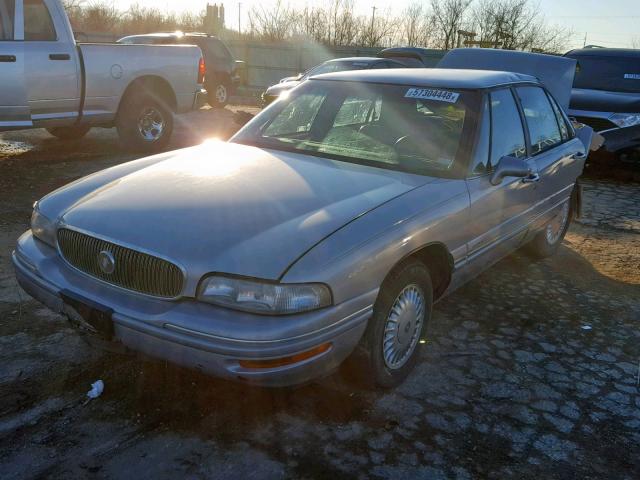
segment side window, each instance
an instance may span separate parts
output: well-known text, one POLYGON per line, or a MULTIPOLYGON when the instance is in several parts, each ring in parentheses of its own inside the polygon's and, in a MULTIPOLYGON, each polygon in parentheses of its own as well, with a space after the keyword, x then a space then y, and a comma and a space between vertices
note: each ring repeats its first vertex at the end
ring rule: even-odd
POLYGON ((209 47, 213 55, 217 58, 226 60, 230 58, 230 54, 227 49, 220 41, 216 40, 209 40, 209 47))
POLYGON ((554 111, 558 125, 559 124, 562 141, 565 141, 572 138, 572 132, 569 127, 565 118, 555 100, 548 94, 547 95, 554 111))
POLYGON ((536 87, 518 87, 517 92, 519 97, 524 111, 526 122, 528 127, 533 155, 551 148, 560 143, 562 139, 556 116, 543 89, 536 87))
POLYGON ((24 41, 54 41, 57 39, 55 29, 50 15, 48 9, 42 0, 24 0, 24 41))
POLYGON ((483 105, 483 110, 479 132, 479 137, 476 150, 474 154, 473 162, 471 170, 472 175, 481 175, 487 173, 491 170, 489 162, 489 151, 491 124, 491 120, 489 102, 489 96, 487 95, 484 100, 483 105))
POLYGON ((5 40, 13 40, 14 36, 13 26, 14 22, 15 0, 0 0, 0 41, 5 40))
POLYGON ((502 157, 507 156, 513 156, 519 158, 526 156, 526 147, 524 133, 520 116, 513 95, 509 89, 504 89, 495 91, 490 93, 491 105, 491 131, 492 133, 489 169, 495 166, 502 157))

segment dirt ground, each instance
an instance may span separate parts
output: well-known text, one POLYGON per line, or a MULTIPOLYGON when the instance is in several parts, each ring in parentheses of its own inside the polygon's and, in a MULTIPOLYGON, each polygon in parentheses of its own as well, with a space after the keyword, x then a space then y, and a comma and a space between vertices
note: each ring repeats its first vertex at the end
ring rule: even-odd
MULTIPOLYGON (((585 182, 585 217, 572 227, 557 256, 538 262, 518 252, 436 305, 427 343, 421 346, 419 366, 398 389, 373 392, 358 377, 358 363, 352 360, 332 376, 298 389, 268 390, 233 384, 161 362, 105 352, 92 347, 62 318, 38 304, 16 286, 9 256, 18 236, 27 229, 33 201, 57 187, 89 173, 137 157, 120 150, 114 130, 95 130, 78 142, 64 143, 41 131, 0 133, 0 478, 181 478, 260 479, 283 478, 454 478, 637 479, 640 473, 640 183, 590 179, 585 182), (106 389, 101 397, 86 404, 85 394, 96 379, 103 379, 106 389)), ((204 110, 179 118, 172 148, 188 145, 214 135, 227 136, 234 128, 231 109, 223 111, 204 110)))

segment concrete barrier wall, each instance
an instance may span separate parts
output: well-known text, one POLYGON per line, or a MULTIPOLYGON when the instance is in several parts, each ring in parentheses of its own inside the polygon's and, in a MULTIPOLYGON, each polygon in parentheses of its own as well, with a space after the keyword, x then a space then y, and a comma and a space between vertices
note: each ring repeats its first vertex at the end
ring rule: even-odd
POLYGON ((257 42, 235 41, 226 42, 235 57, 246 63, 246 86, 250 89, 260 89, 278 82, 281 78, 296 75, 316 65, 332 58, 356 56, 375 56, 382 48, 352 47, 328 47, 317 44, 273 44, 257 42))

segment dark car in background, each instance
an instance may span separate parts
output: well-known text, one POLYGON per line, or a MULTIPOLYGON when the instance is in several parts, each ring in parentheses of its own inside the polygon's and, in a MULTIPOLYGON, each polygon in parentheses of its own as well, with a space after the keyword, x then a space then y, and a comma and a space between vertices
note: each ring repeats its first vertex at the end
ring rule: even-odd
POLYGON ((407 66, 395 60, 373 57, 349 57, 329 60, 313 67, 303 73, 296 76, 283 78, 279 83, 269 87, 262 95, 263 107, 274 101, 283 92, 290 90, 311 76, 342 71, 373 69, 404 68, 407 66))
POLYGON ((153 33, 141 35, 134 35, 121 38, 117 43, 126 44, 184 44, 197 45, 201 50, 205 61, 206 71, 204 86, 207 91, 208 103, 213 107, 224 107, 240 82, 238 71, 244 62, 235 60, 228 48, 218 37, 201 33, 194 33, 173 32, 171 33, 153 33))
POLYGON ((382 50, 378 55, 379 57, 393 60, 402 63, 405 67, 416 68, 434 68, 447 52, 444 50, 428 49, 420 47, 394 47, 382 50))
POLYGON ((605 138, 604 148, 608 151, 623 156, 637 149, 640 144, 640 50, 627 49, 597 48, 593 47, 569 51, 565 56, 574 59, 578 62, 572 91, 569 114, 580 122, 590 126, 605 138))

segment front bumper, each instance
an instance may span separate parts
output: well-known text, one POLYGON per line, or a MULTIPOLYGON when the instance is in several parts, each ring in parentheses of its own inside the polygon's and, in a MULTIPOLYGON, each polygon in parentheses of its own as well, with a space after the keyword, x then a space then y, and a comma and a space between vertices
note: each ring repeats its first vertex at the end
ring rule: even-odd
POLYGON ((619 127, 609 119, 616 113, 614 112, 601 112, 570 109, 568 113, 579 121, 591 127, 598 133, 604 137, 604 142, 603 146, 606 151, 613 153, 623 150, 640 146, 640 125, 636 125, 625 127, 619 127))
POLYGON ((133 350, 220 377, 268 386, 287 386, 306 382, 330 373, 354 350, 365 330, 377 292, 371 292, 339 305, 308 313, 275 317, 255 315, 229 310, 188 299, 169 301, 143 296, 108 285, 73 269, 53 249, 34 238, 30 231, 20 238, 12 257, 18 282, 26 292, 56 312, 63 313, 64 304, 59 292, 66 290, 113 309, 114 340, 133 350), (330 343, 331 347, 319 355, 288 365, 266 368, 244 368, 239 360, 262 360, 289 357, 326 343, 330 343))

